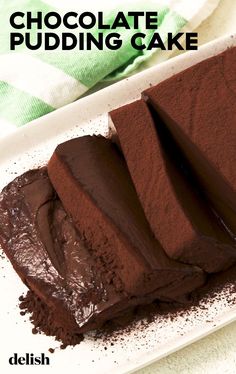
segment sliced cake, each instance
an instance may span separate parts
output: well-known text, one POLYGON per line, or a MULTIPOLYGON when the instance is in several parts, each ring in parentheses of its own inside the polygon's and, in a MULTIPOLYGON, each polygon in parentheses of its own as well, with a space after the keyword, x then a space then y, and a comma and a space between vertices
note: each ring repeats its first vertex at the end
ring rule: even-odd
MULTIPOLYGON (((100 327, 106 321, 112 319, 121 313, 137 305, 149 303, 156 299, 160 292, 153 292, 139 297, 135 297, 122 291, 115 275, 103 262, 96 259, 82 240, 73 223, 66 213, 49 180, 46 168, 28 172, 17 178, 4 189, 0 196, 0 244, 11 262, 15 270, 22 280, 47 306, 53 316, 53 322, 55 326, 70 334, 82 333, 100 327)), ((168 292, 173 294, 181 282, 170 285, 168 292)), ((200 284, 196 279, 198 275, 191 277, 189 274, 189 280, 193 280, 195 285, 200 284)))
POLYGON ((142 95, 156 111, 162 119, 185 154, 198 178, 204 192, 216 213, 222 221, 234 240, 236 240, 236 151, 236 70, 235 66, 236 58, 236 49, 235 46, 212 58, 205 60, 145 91, 142 95))
POLYGON ((215 272, 223 270, 233 264, 236 260, 236 253, 233 240, 217 220, 201 196, 197 192, 193 181, 185 175, 182 169, 184 159, 174 143, 171 137, 165 130, 161 121, 157 118, 155 124, 147 105, 142 99, 119 108, 109 113, 111 119, 110 124, 112 131, 122 150, 139 198, 147 218, 156 237, 169 257, 191 264, 198 265, 207 272, 215 272))
POLYGON ((65 212, 48 178, 46 168, 38 170, 31 171, 19 177, 7 186, 0 195, 0 243, 16 271, 23 281, 50 309, 54 315, 56 324, 69 332, 78 333, 86 331, 99 326, 106 320, 113 317, 118 311, 126 308, 130 305, 126 296, 117 292, 113 284, 105 280, 102 273, 79 236, 71 221, 65 212))
POLYGON ((48 164, 48 171, 50 179, 66 211, 72 218, 73 222, 86 241, 96 257, 101 259, 107 265, 112 276, 120 280, 120 288, 131 295, 141 296, 154 291, 159 292, 159 297, 167 299, 174 299, 194 289, 204 282, 204 276, 200 268, 179 264, 169 259, 165 254, 160 244, 154 238, 139 202, 127 168, 124 160, 116 146, 109 140, 102 137, 86 136, 68 141, 58 146, 48 164))

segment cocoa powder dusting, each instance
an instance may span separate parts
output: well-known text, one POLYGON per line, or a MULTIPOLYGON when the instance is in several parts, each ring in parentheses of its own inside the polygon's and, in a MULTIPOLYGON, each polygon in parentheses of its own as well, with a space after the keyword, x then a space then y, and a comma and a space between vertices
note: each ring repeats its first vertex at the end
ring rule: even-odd
POLYGON ((73 335, 67 332, 63 327, 56 325, 53 314, 52 313, 45 303, 42 302, 32 291, 28 291, 24 297, 23 295, 18 298, 20 302, 19 307, 24 314, 30 314, 30 320, 33 325, 32 333, 34 334, 43 333, 48 336, 53 336, 57 340, 62 343, 61 348, 62 349, 66 348, 69 345, 73 346, 80 343, 83 339, 83 335, 79 334, 75 334, 73 335))
MULTIPOLYGON (((168 319, 171 323, 176 317, 181 316, 185 319, 186 323, 190 323, 188 316, 193 310, 200 313, 208 308, 209 305, 214 302, 214 299, 219 297, 220 294, 224 289, 228 306, 236 304, 236 265, 226 271, 209 276, 206 285, 194 291, 190 296, 188 301, 184 304, 169 302, 162 302, 156 301, 148 305, 139 306, 122 314, 118 317, 105 323, 104 326, 93 334, 93 340, 101 340, 107 344, 112 346, 118 339, 121 343, 123 333, 129 334, 136 329, 143 331, 153 322, 157 319, 161 322, 168 319)), ((28 291, 26 295, 19 298, 21 315, 30 314, 30 320, 34 327, 32 331, 34 334, 43 333, 49 336, 53 336, 62 343, 60 347, 62 350, 71 345, 74 346, 80 343, 83 339, 83 335, 72 335, 63 328, 56 325, 51 311, 32 291, 28 291)), ((49 352, 53 353, 54 349, 49 347, 49 352)), ((160 322, 158 328, 162 327, 160 322)))

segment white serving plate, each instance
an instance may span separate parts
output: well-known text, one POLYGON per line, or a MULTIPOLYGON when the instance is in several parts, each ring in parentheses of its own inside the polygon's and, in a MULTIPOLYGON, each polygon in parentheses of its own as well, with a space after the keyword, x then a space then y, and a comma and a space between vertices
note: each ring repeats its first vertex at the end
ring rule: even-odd
MULTIPOLYGON (((125 333, 111 344, 99 339, 95 341, 91 335, 87 336, 81 344, 73 348, 68 347, 65 351, 57 349, 53 355, 47 352, 50 347, 54 348, 60 345, 53 338, 42 335, 32 335, 31 330, 32 326, 27 318, 20 316, 17 305, 19 296, 27 289, 21 282, 6 259, 0 259, 1 272, 0 277, 0 283, 2 295, 0 313, 0 329, 2 338, 1 342, 0 373, 21 373, 37 371, 37 367, 18 365, 17 369, 9 364, 7 359, 15 353, 21 355, 28 353, 38 354, 43 352, 50 357, 50 367, 43 366, 44 373, 52 373, 61 372, 68 369, 71 373, 93 373, 100 374, 132 372, 165 356, 215 331, 236 319, 236 307, 229 303, 229 299, 236 296, 229 287, 219 294, 217 298, 204 309, 193 310, 186 315, 179 315, 173 321, 169 318, 158 319, 146 328, 140 330, 137 325, 131 332, 125 333)), ((31 168, 45 164, 58 143, 70 138, 87 134, 106 134, 108 122, 107 112, 110 110, 139 98, 142 90, 204 59, 219 53, 228 47, 236 44, 236 35, 231 35, 217 40, 202 47, 197 51, 189 52, 147 70, 95 93, 39 119, 27 125, 13 134, 6 137, 0 141, 0 190, 18 175, 31 168)))

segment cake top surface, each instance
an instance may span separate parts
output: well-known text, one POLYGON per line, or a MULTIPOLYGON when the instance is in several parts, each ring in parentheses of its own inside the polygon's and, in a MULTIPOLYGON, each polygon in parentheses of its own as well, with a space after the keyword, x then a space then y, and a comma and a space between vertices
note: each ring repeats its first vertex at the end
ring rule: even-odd
POLYGON ((213 167, 221 173, 232 189, 236 192, 236 170, 234 165, 236 161, 236 80, 236 72, 235 68, 236 56, 236 47, 228 49, 224 52, 218 55, 203 61, 179 73, 144 92, 159 110, 165 113, 167 117, 174 121, 180 131, 185 134, 192 143, 196 145, 213 167))

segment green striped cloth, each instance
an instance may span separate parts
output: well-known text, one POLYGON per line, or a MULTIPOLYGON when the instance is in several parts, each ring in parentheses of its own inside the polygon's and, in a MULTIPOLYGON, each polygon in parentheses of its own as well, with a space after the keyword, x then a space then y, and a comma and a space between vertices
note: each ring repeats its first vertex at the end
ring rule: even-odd
MULTIPOLYGON (((155 52, 151 51, 138 51, 130 46, 131 36, 137 32, 146 33, 146 41, 150 40, 155 30, 146 30, 141 25, 140 30, 128 30, 122 29, 114 30, 121 33, 122 47, 117 50, 106 49, 102 51, 95 49, 88 51, 80 51, 76 49, 69 51, 29 51, 23 44, 14 51, 9 51, 9 33, 18 31, 11 28, 9 21, 10 15, 17 10, 24 12, 29 11, 36 15, 36 11, 41 11, 45 14, 50 11, 60 11, 45 1, 37 0, 0 0, 0 23, 1 27, 0 36, 0 135, 65 105, 77 99, 98 82, 104 79, 117 79, 126 76, 135 70, 141 63, 149 58, 155 52)), ((162 0, 150 1, 146 0, 125 9, 118 9, 124 12, 131 10, 154 10, 159 12, 159 20, 158 31, 165 42, 168 32, 175 34, 187 26, 189 30, 196 26, 208 15, 213 11, 220 0, 201 0, 197 2, 186 0, 162 0), (208 10, 200 16, 199 10, 207 4, 208 10), (195 3, 201 3, 201 7, 195 3)), ((106 22, 111 24, 117 11, 106 13, 106 22)), ((35 38, 37 29, 30 30, 32 38, 35 38)), ((95 34, 99 31, 95 29, 91 31, 95 34)), ((102 30, 103 34, 110 31, 102 30)))

